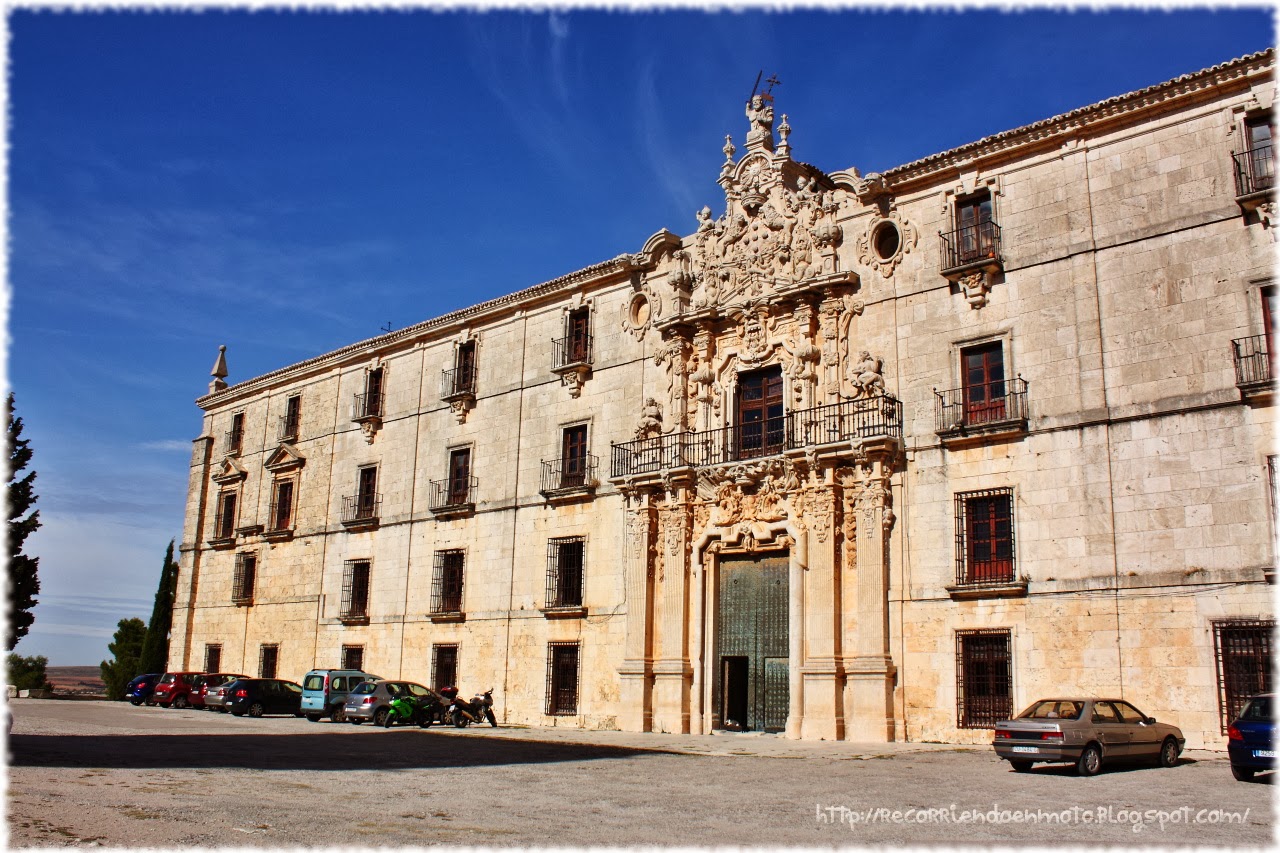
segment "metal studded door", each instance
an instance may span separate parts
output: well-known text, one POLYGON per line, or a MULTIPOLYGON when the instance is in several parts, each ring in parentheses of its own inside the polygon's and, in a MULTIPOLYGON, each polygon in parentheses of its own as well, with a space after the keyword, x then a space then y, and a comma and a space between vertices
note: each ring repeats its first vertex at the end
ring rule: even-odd
POLYGON ((727 558, 721 560, 718 598, 716 682, 715 686, 716 710, 723 727, 747 730, 779 731, 785 727, 789 704, 788 655, 788 556, 784 553, 758 557, 727 558))

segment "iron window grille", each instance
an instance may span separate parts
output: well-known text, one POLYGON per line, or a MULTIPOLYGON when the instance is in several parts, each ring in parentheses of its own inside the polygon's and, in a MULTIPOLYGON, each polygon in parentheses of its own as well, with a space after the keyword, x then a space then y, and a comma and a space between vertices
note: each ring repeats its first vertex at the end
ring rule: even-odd
POLYGON ((464 551, 459 548, 436 551, 433 578, 431 608, 432 614, 461 613, 465 558, 464 551))
POLYGON ((256 555, 245 553, 238 553, 236 557, 232 588, 232 603, 239 605, 248 605, 253 603, 256 577, 256 555))
POLYGON ((353 420, 361 420, 381 417, 383 412, 383 380, 384 376, 382 368, 377 368, 366 372, 365 392, 355 396, 353 407, 353 420))
POLYGON ((364 651, 365 647, 362 645, 343 645, 341 648, 341 668, 348 670, 364 671, 364 651))
POLYGON ((231 428, 225 433, 224 440, 224 450, 227 455, 236 455, 241 451, 243 436, 243 413, 235 413, 232 418, 231 428))
POLYGON ((957 722, 960 728, 993 728, 996 723, 1012 716, 1011 633, 1006 628, 956 631, 957 722))
POLYGON ((475 341, 468 341, 459 345, 455 352, 455 361, 453 369, 443 371, 442 380, 441 397, 446 400, 465 396, 474 396, 476 372, 475 355, 475 341))
POLYGON ((1010 583, 1016 580, 1013 514, 1013 489, 1002 488, 957 494, 955 498, 956 531, 955 538, 956 584, 961 585, 972 585, 1010 583))
POLYGON ((1271 381, 1273 373, 1271 362, 1272 357, 1269 351, 1269 336, 1264 334, 1232 340, 1233 359, 1236 376, 1236 384, 1239 388, 1254 385, 1268 385, 1271 381))
POLYGON ((548 647, 547 687, 546 714, 550 716, 570 716, 578 714, 579 662, 579 642, 569 643, 550 643, 548 647))
POLYGON ((371 565, 370 560, 347 560, 344 565, 344 570, 340 612, 340 618, 346 620, 362 620, 368 618, 368 612, 371 565))
POLYGON ((293 496, 294 484, 292 480, 285 480, 277 483, 274 490, 274 499, 270 509, 269 531, 281 531, 291 529, 293 518, 293 496))
POLYGON ((585 541, 584 537, 564 537, 548 539, 547 569, 546 606, 550 608, 563 607, 581 607, 583 603, 584 565, 585 541))
POLYGON ((379 519, 380 511, 381 495, 377 493, 377 466, 369 466, 359 469, 356 495, 344 496, 342 521, 346 523, 359 522, 371 522, 379 519))
POLYGON ((259 677, 264 678, 276 678, 279 652, 279 648, 278 644, 264 644, 260 646, 259 667, 259 677))
POLYGON ((236 492, 223 492, 219 495, 214 526, 214 539, 229 539, 234 537, 237 497, 236 492))
POLYGON ((457 685, 458 646, 454 644, 434 644, 432 650, 431 684, 438 689, 457 685))
POLYGON ((1219 620, 1212 623, 1214 638, 1221 731, 1225 734, 1229 725, 1237 718, 1246 701, 1254 694, 1272 692, 1272 651, 1275 621, 1270 619, 1238 619, 1234 620, 1219 620))
POLYGON ((971 265, 992 262, 998 263, 1001 258, 1001 228, 991 219, 984 219, 972 224, 957 227, 954 231, 940 234, 943 251, 943 270, 955 270, 971 265))
POLYGON ((1233 155, 1237 194, 1238 198, 1269 190, 1275 185, 1275 162, 1271 142, 1267 142, 1233 155))
POLYGON ((290 441, 298 439, 300 424, 300 395, 289 396, 286 405, 286 414, 279 419, 278 436, 278 441, 290 441))
POLYGON ((593 338, 590 332, 590 311, 586 307, 570 313, 566 321, 565 334, 563 338, 553 340, 553 369, 557 370, 576 365, 591 364, 593 355, 592 349, 593 338))
POLYGON ((205 648, 204 665, 204 671, 208 673, 216 673, 221 671, 221 658, 222 648, 221 644, 206 644, 205 648))

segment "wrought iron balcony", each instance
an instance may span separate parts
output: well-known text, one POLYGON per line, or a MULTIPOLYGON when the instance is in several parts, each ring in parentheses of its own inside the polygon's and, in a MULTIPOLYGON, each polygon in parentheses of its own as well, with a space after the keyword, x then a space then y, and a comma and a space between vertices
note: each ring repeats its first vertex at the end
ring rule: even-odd
POLYGON ((612 445, 611 477, 622 477, 684 467, 703 467, 779 454, 789 450, 881 437, 900 439, 902 434, 902 403, 894 398, 883 395, 864 399, 852 400, 791 412, 780 418, 700 432, 678 432, 612 445))
POLYGON ((540 493, 549 500, 559 497, 574 496, 593 493, 597 485, 598 458, 595 454, 542 461, 540 493))
POLYGON ((343 524, 349 527, 354 526, 369 526, 376 525, 379 519, 382 494, 364 493, 343 497, 343 506, 341 520, 343 524))
POLYGON ((1272 144, 1269 142, 1233 155, 1233 160, 1237 194, 1237 202, 1270 192, 1274 188, 1275 166, 1272 144))
POLYGON ((1232 347, 1237 386, 1244 393, 1248 394, 1271 390, 1273 377, 1273 373, 1267 335, 1264 334, 1233 340, 1232 347))
POLYGON ((297 416, 286 416, 279 417, 277 437, 277 440, 282 442, 297 440, 299 433, 299 424, 300 418, 297 416))
POLYGON ((478 482, 475 476, 464 478, 454 478, 430 481, 429 510, 436 514, 469 512, 474 509, 474 495, 478 482))
POLYGON ((382 414, 382 407, 383 399, 381 393, 366 393, 355 395, 352 411, 352 421, 359 421, 380 418, 382 414))
POLYGON ((447 401, 470 396, 474 398, 475 390, 475 367, 461 367, 442 371, 441 399, 447 401))
POLYGON ((589 334, 582 334, 553 340, 553 371, 563 370, 583 365, 590 365, 592 361, 593 337, 589 334))
POLYGON ((986 220, 975 225, 960 227, 951 232, 939 234, 942 247, 942 272, 944 276, 957 275, 969 269, 982 268, 999 269, 1002 265, 1001 242, 1001 229, 994 221, 986 220))
POLYGON ((235 455, 240 453, 242 445, 243 433, 243 429, 234 429, 227 431, 224 435, 224 453, 228 455, 235 455))
POLYGON ((940 436, 949 437, 1025 431, 1028 418, 1027 383, 1020 376, 1014 379, 975 385, 944 391, 934 390, 936 401, 936 431, 940 436))

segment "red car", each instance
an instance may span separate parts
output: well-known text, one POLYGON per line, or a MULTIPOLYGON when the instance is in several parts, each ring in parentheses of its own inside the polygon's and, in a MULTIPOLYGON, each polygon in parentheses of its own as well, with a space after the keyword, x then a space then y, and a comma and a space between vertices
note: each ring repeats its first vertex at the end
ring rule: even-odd
POLYGON ((198 691, 203 681, 204 673, 194 672, 165 672, 157 683, 152 697, 155 703, 163 707, 186 708, 192 704, 191 696, 194 691, 198 691))

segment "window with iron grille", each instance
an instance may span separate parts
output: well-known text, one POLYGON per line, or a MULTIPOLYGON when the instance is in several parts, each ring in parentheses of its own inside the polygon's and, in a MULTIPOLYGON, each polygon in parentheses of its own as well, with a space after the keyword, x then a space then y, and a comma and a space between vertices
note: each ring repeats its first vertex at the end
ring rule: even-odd
POLYGON ((987 629, 983 630, 958 631, 956 635, 957 721, 960 728, 992 728, 1000 720, 1009 719, 1012 715, 1011 634, 1008 629, 987 629))
POLYGON ((219 493, 214 527, 214 538, 228 539, 233 537, 236 517, 237 494, 233 491, 226 491, 219 493))
POLYGON ((287 530, 292 527, 293 515, 293 502, 294 484, 293 479, 277 481, 274 486, 272 503, 270 511, 269 530, 276 531, 287 530))
POLYGON ((232 415, 231 428, 226 432, 224 450, 229 455, 237 454, 241 451, 243 435, 243 427, 244 417, 243 413, 236 413, 232 415))
POLYGON ((1002 341, 996 341, 960 350, 964 401, 963 418, 966 425, 973 425, 1004 421, 1010 413, 1007 396, 1006 379, 1002 341))
POLYGON ((431 612, 437 614, 461 612, 465 554, 460 548, 436 551, 432 589, 431 612))
POLYGON ((363 671, 364 655, 364 645, 343 645, 341 648, 341 669, 363 671))
POLYGON ((455 355, 455 366, 454 393, 474 393, 474 386, 476 362, 476 340, 469 340, 458 345, 455 355))
POLYGON ((565 715, 576 715, 578 711, 579 657, 579 643, 550 643, 548 647, 547 689, 546 714, 554 716, 565 715))
POLYGON ((1013 509, 1013 490, 1007 488, 956 494, 955 500, 956 526, 956 544, 955 549, 957 584, 1011 583, 1015 580, 1013 509))
POLYGON ((457 685, 458 646, 454 644, 435 644, 432 648, 432 657, 431 684, 437 689, 457 685))
POLYGON ((1220 722, 1222 733, 1237 718, 1246 701, 1254 694, 1272 692, 1272 651, 1275 622, 1269 619, 1214 620, 1213 626, 1220 712, 1220 722))
POLYGON ((209 673, 217 673, 221 671, 221 658, 222 648, 221 644, 206 644, 205 648, 204 665, 204 672, 209 673))
POLYGON ((280 420, 278 435, 280 441, 296 440, 299 435, 300 423, 300 415, 301 395, 292 395, 286 399, 286 413, 280 420))
POLYGON ((568 362, 587 362, 591 361, 590 344, 590 308, 581 308, 573 311, 568 315, 566 330, 568 342, 568 362))
POLYGON ((247 553, 238 553, 236 557, 232 588, 232 603, 237 604, 253 604, 256 575, 256 555, 247 553))
POLYGON ((585 423, 564 429, 562 438, 561 475, 560 488, 580 487, 586 484, 588 456, 588 428, 585 423))
POLYGON ((583 602, 584 563, 585 541, 584 537, 564 537, 548 539, 548 555, 546 602, 546 607, 581 607, 583 602))
POLYGON ((368 617, 369 589, 370 584, 371 564, 370 560, 349 560, 345 562, 341 603, 340 618, 347 619, 363 619, 368 617))
POLYGON ((263 644, 260 646, 259 669, 259 677, 264 678, 276 678, 279 649, 278 644, 263 644))
POLYGON ((367 417, 381 416, 383 409, 383 386, 384 376, 383 369, 379 367, 366 372, 365 393, 362 398, 359 410, 361 417, 367 417))
POLYGON ((450 451, 448 470, 447 500, 450 505, 459 505, 469 503, 470 499, 471 472, 470 465, 470 448, 461 448, 450 451))

